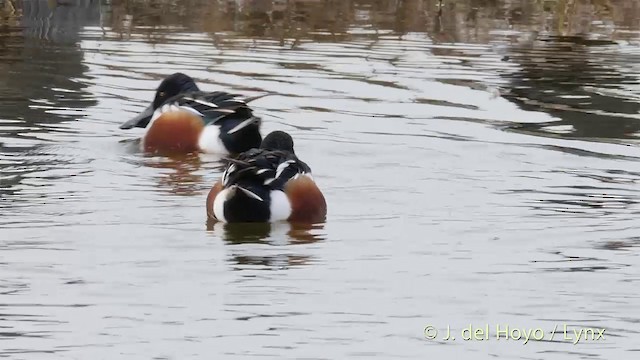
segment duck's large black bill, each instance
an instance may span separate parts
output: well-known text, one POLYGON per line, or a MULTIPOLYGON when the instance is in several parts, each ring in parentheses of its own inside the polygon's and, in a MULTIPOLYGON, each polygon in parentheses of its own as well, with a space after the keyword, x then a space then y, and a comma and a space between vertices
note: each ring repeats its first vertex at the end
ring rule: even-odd
POLYGON ((138 115, 124 123, 120 127, 120 129, 130 129, 136 127, 145 128, 148 124, 153 116, 154 110, 153 105, 151 105, 138 115))

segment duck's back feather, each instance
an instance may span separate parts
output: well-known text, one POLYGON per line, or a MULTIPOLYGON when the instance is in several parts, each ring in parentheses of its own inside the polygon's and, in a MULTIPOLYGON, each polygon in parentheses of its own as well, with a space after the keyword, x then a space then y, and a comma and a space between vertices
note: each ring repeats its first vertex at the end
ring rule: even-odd
POLYGON ((287 182, 301 175, 310 174, 311 170, 307 164, 297 158, 295 154, 287 151, 258 149, 252 149, 241 154, 235 159, 226 159, 231 163, 223 173, 222 182, 224 187, 230 186, 236 184, 240 185, 247 184, 264 186, 270 190, 283 190, 287 182))
POLYGON ((242 120, 254 117, 252 111, 247 104, 246 99, 239 95, 221 91, 211 92, 193 91, 195 92, 182 93, 173 97, 168 99, 163 106, 170 105, 174 105, 180 107, 187 107, 192 109, 201 114, 206 125, 216 123, 228 119, 233 119, 242 120))

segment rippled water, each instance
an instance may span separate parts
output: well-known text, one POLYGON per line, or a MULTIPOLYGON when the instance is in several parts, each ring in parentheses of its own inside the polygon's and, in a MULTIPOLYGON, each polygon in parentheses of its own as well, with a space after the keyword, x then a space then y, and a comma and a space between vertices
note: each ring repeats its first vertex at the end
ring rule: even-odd
POLYGON ((640 31, 637 24, 640 8, 635 1, 590 2, 446 1, 270 1, 168 2, 64 0, 52 1, 4 1, 0 8, 0 358, 21 359, 89 358, 164 359, 219 358, 328 359, 359 358, 472 358, 563 359, 568 358, 631 359, 640 351, 639 245, 640 111, 640 31), (221 174, 219 159, 211 155, 170 158, 141 154, 136 143, 143 130, 121 131, 117 126, 147 105, 161 77, 176 71, 187 72, 207 90, 223 89, 253 95, 270 93, 253 104, 267 132, 280 128, 293 134, 300 157, 310 164, 330 206, 327 222, 310 228, 292 228, 286 224, 231 227, 206 223, 204 204, 207 191, 221 174), (494 328, 499 325, 544 331, 545 341, 497 340, 494 328), (604 339, 574 343, 550 332, 565 325, 572 329, 605 328, 604 339), (490 326, 490 339, 465 341, 458 336, 463 328, 490 326), (424 328, 431 324, 440 331, 436 340, 425 339, 424 328), (457 340, 441 340, 449 325, 457 340))

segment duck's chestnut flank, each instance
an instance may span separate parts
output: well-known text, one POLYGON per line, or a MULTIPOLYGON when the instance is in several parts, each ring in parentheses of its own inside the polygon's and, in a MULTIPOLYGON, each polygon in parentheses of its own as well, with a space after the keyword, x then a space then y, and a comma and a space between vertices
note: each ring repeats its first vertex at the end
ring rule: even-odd
POLYGON ((315 223, 324 222, 326 218, 327 206, 324 196, 310 176, 300 176, 297 178, 289 181, 285 186, 285 193, 291 205, 291 214, 288 221, 306 223, 315 223))
POLYGON ((188 152, 194 152, 199 150, 198 145, 198 141, 201 133, 205 125, 202 118, 189 111, 181 110, 172 111, 167 113, 155 120, 153 126, 147 131, 142 140, 143 150, 152 152, 157 151, 188 152))

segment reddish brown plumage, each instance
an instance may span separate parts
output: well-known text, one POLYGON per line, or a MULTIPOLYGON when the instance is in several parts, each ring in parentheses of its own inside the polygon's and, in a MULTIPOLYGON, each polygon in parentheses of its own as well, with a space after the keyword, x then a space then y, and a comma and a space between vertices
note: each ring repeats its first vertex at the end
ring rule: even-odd
POLYGON ((199 116, 188 111, 180 110, 165 113, 153 122, 147 132, 143 140, 143 146, 145 151, 193 152, 199 150, 198 145, 199 137, 204 127, 204 122, 199 116))
POLYGON ((213 206, 215 199, 218 194, 222 189, 222 183, 219 181, 217 181, 208 194, 206 203, 207 215, 208 219, 214 220, 218 220, 215 217, 214 213, 213 206))
POLYGON ((324 222, 326 218, 327 208, 326 202, 322 193, 313 180, 307 176, 301 176, 296 179, 290 180, 285 186, 285 192, 291 204, 292 211, 288 221, 292 222, 309 223, 313 223, 324 222))

